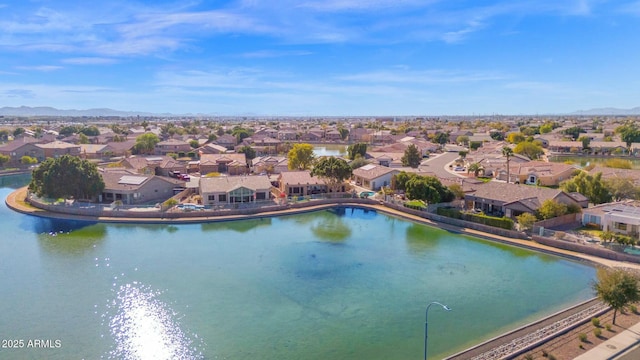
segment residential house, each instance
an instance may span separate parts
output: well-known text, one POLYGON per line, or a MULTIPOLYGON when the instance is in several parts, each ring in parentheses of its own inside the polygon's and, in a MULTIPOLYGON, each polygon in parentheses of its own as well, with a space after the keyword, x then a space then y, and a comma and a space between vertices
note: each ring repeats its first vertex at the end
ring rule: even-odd
POLYGON ((222 146, 232 151, 237 144, 237 139, 235 136, 228 134, 224 134, 220 136, 214 141, 214 143, 222 146))
POLYGON ((135 146, 135 140, 128 140, 121 142, 111 142, 107 143, 112 153, 110 154, 104 154, 107 156, 112 156, 116 157, 123 156, 127 156, 131 154, 135 146))
MULTIPOLYGON (((326 184, 321 178, 312 176, 310 171, 289 171, 280 173, 278 180, 279 190, 284 194, 288 196, 306 196, 324 193, 328 193, 329 190, 326 184)), ((344 186, 342 190, 344 193, 344 186)))
POLYGON ((107 202, 122 201, 124 205, 133 204, 147 204, 157 202, 162 202, 174 195, 174 189, 180 188, 184 186, 184 181, 171 178, 152 175, 141 175, 134 172, 123 170, 102 170, 101 175, 105 184, 105 188, 101 196, 101 202, 107 202))
POLYGON ((580 205, 573 197, 561 190, 520 184, 505 183, 492 181, 487 183, 475 185, 474 189, 466 193, 464 199, 466 209, 475 209, 483 211, 484 213, 496 216, 505 216, 510 218, 514 218, 523 213, 528 213, 535 214, 543 202, 550 199, 562 204, 578 206, 580 205))
POLYGON ((178 172, 183 174, 188 173, 188 169, 187 164, 181 161, 178 161, 168 156, 164 156, 159 163, 155 162, 155 174, 163 176, 170 176, 178 172))
POLYGON ((257 157, 253 159, 252 164, 252 172, 258 174, 264 173, 271 174, 276 174, 288 171, 288 158, 281 156, 266 156, 262 157, 257 157))
POLYGON ((598 173, 602 173, 602 180, 623 179, 628 179, 636 186, 640 186, 640 170, 631 169, 627 169, 611 168, 599 166, 596 166, 588 173, 593 176, 598 173))
POLYGON ((188 142, 181 140, 173 139, 169 139, 164 141, 158 142, 155 147, 154 153, 157 155, 166 155, 170 153, 179 154, 185 154, 193 150, 188 142))
POLYGON ((80 148, 80 156, 85 159, 100 159, 108 157, 107 153, 108 154, 112 154, 110 146, 106 144, 79 144, 80 148))
POLYGON ((394 175, 399 174, 399 170, 379 165, 369 164, 353 170, 352 179, 356 185, 366 188, 370 190, 376 191, 383 187, 389 186, 394 175))
POLYGON ((602 204, 583 210, 581 221, 583 225, 594 225, 605 231, 611 231, 633 237, 636 241, 640 240, 640 201, 635 200, 602 204))
POLYGON ((371 140, 369 135, 371 131, 368 129, 359 127, 355 127, 355 128, 350 129, 349 136, 348 135, 349 142, 353 143, 364 142, 368 142, 371 140))
POLYGON ((39 140, 29 137, 22 137, 0 146, 0 154, 11 157, 11 163, 18 163, 23 156, 28 156, 37 159, 39 162, 44 161, 45 157, 44 149, 37 146, 39 140))
POLYGON ((301 136, 301 140, 307 142, 319 142, 323 140, 323 132, 321 131, 310 131, 303 133, 301 136))
POLYGON ((221 173, 227 173, 231 175, 238 175, 247 174, 249 170, 247 164, 245 154, 239 153, 227 153, 223 154, 202 154, 199 165, 199 172, 202 174, 206 174, 214 172, 221 173))
POLYGON ((245 139, 245 141, 241 144, 236 146, 236 152, 243 146, 250 146, 255 150, 257 154, 262 155, 274 155, 278 153, 280 146, 282 142, 280 140, 272 138, 267 136, 262 137, 258 138, 253 137, 245 139))
POLYGON ((256 175, 258 176, 233 176, 205 177, 200 179, 200 194, 203 200, 203 205, 214 205, 236 203, 249 203, 259 201, 263 201, 271 199, 271 183, 268 176, 256 175))
POLYGON ((81 154, 79 145, 69 143, 61 141, 53 141, 53 142, 42 144, 35 145, 43 149, 45 158, 57 158, 64 155, 79 156, 81 154))
POLYGON ((293 141, 297 140, 298 135, 297 131, 296 131, 288 129, 286 130, 280 130, 277 135, 277 139, 281 140, 282 141, 293 141))
POLYGON ((536 161, 525 162, 527 163, 514 164, 510 164, 510 174, 512 182, 531 185, 552 186, 557 186, 563 181, 571 178, 577 169, 575 166, 563 163, 536 161))
POLYGON ((331 129, 333 130, 328 130, 325 135, 325 140, 333 142, 337 142, 343 140, 339 131, 335 129, 331 129))
POLYGON ((213 143, 208 143, 210 144, 206 144, 201 147, 197 149, 199 156, 202 156, 202 154, 220 154, 225 153, 229 150, 227 148, 221 145, 213 143))

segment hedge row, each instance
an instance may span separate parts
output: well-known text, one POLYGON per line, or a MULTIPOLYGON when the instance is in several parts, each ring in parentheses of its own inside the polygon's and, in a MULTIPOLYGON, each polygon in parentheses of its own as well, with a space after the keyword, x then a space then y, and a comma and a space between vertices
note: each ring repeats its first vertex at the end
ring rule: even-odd
POLYGON ((472 222, 505 229, 510 230, 514 229, 514 222, 512 219, 504 217, 501 218, 488 216, 483 214, 477 214, 463 213, 456 209, 452 208, 437 208, 437 214, 440 215, 472 222))

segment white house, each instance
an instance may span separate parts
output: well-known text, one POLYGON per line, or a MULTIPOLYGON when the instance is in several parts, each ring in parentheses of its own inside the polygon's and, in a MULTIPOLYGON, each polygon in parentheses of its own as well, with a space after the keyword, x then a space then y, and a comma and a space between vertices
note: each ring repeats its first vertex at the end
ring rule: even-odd
POLYGON ((593 224, 598 225, 602 230, 615 232, 631 236, 640 240, 640 201, 631 201, 608 203, 595 206, 587 209, 583 209, 582 220, 582 225, 593 224))
POLYGON ((373 164, 369 164, 353 170, 352 179, 357 185, 375 191, 379 190, 382 187, 389 186, 394 175, 398 174, 400 170, 373 164))

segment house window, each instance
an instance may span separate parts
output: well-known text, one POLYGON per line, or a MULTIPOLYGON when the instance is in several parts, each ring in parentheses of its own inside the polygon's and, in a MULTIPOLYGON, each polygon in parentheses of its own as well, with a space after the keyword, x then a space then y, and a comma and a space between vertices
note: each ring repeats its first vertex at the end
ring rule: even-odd
POLYGON ((211 201, 215 201, 215 195, 208 195, 208 200, 211 201))
POLYGON ((254 195, 256 195, 256 200, 264 200, 266 199, 265 194, 264 192, 258 192, 254 195))
POLYGON ((627 229, 627 224, 625 223, 616 223, 615 226, 615 228, 622 231, 626 231, 627 229))
POLYGON ((225 194, 220 194, 218 197, 218 201, 221 202, 226 202, 227 200, 227 195, 225 194))

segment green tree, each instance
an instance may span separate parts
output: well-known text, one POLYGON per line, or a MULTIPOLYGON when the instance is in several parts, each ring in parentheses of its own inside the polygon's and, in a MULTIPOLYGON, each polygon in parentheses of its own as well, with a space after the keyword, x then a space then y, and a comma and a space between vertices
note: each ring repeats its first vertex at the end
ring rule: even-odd
POLYGON ((465 135, 461 135, 456 138, 456 143, 458 144, 462 144, 466 147, 469 141, 469 137, 465 135))
POLYGON ((91 125, 93 126, 86 126, 79 129, 78 132, 87 136, 96 136, 100 135, 100 131, 99 131, 98 127, 91 125))
POLYGON ((518 144, 526 140, 525 135, 519 132, 513 132, 515 133, 510 133, 507 137, 507 141, 510 143, 514 144, 518 144))
POLYGON ((502 149, 502 155, 506 157, 507 173, 507 183, 511 182, 510 181, 510 159, 514 154, 514 153, 513 149, 505 145, 502 149))
POLYGON ((356 169, 358 168, 366 165, 369 164, 369 161, 368 161, 363 157, 358 154, 351 162, 350 165, 352 169, 356 169))
POLYGON ((625 124, 620 126, 615 129, 615 133, 619 135, 620 139, 625 142, 628 148, 630 148, 631 144, 635 142, 640 142, 640 130, 637 125, 633 122, 629 122, 625 124))
POLYGON ((438 132, 433 136, 432 141, 434 143, 442 145, 447 144, 449 141, 450 136, 449 132, 438 132))
POLYGON ((483 166, 480 163, 476 162, 474 163, 473 163, 468 166, 467 173, 473 172, 474 176, 477 177, 478 177, 479 173, 484 170, 483 166))
POLYGON ((505 134, 499 131, 492 131, 490 134, 490 136, 493 140, 498 141, 503 141, 505 138, 505 134))
POLYGON ((513 150, 513 152, 522 155, 526 156, 533 160, 538 159, 540 155, 544 154, 543 148, 539 145, 533 142, 524 141, 517 144, 513 150))
POLYGON ((250 130, 243 128, 239 126, 235 126, 233 129, 231 134, 237 138, 237 142, 239 143, 243 141, 246 138, 251 136, 253 132, 250 130))
POLYGON ((189 141, 189 146, 190 144, 191 148, 196 149, 201 146, 200 145, 200 144, 198 140, 194 139, 193 139, 189 141))
POLYGON ((579 142, 580 140, 582 144, 582 149, 584 150, 588 149, 590 144, 591 138, 590 138, 587 136, 582 136, 578 138, 579 142))
POLYGON ((455 197, 454 193, 448 188, 442 185, 442 184, 438 178, 431 176, 419 176, 415 175, 410 177, 406 184, 406 194, 409 199, 416 200, 422 200, 431 204, 433 203, 448 202, 452 201, 455 197))
POLYGON ((134 149, 137 154, 152 154, 154 151, 156 146, 160 141, 159 137, 153 133, 145 133, 140 135, 136 138, 136 142, 134 146, 134 149))
POLYGON ((614 309, 613 319, 612 323, 615 324, 617 311, 622 310, 629 305, 634 303, 640 300, 640 293, 638 289, 638 279, 630 273, 620 269, 611 269, 599 268, 596 273, 597 281, 593 284, 593 288, 600 299, 614 309))
POLYGON ((420 164, 421 160, 421 156, 417 148, 414 144, 410 144, 405 150, 404 154, 401 159, 402 165, 407 166, 413 168, 417 168, 420 164))
POLYGON ((449 190, 453 193, 456 199, 463 199, 465 194, 465 193, 462 186, 459 184, 455 183, 448 186, 449 190))
POLYGON ((562 130, 562 134, 569 136, 575 141, 579 138, 581 133, 586 133, 586 130, 585 130, 578 126, 573 127, 562 130))
POLYGON ((10 156, 2 154, 0 154, 0 167, 4 166, 4 165, 10 161, 10 156))
POLYGON ((349 159, 354 160, 358 155, 364 158, 366 154, 367 148, 367 144, 365 143, 358 143, 347 146, 347 151, 349 159))
POLYGON ((340 134, 342 140, 346 140, 349 134, 349 130, 345 128, 341 127, 340 127, 337 129, 340 134))
POLYGON ((245 157, 248 163, 256 157, 256 151, 251 146, 245 145, 238 150, 239 153, 241 153, 245 154, 245 157))
POLYGON ((25 155, 21 157, 20 162, 20 163, 24 165, 28 165, 37 164, 38 162, 39 161, 35 158, 30 156, 25 155))
POLYGON ((550 133, 553 129, 553 124, 551 123, 546 123, 542 125, 539 127, 540 134, 545 134, 550 133))
POLYGON ((626 199, 633 199, 640 200, 640 187, 635 186, 633 181, 628 178, 614 178, 605 180, 605 186, 609 191, 614 201, 620 201, 626 199))
POLYGON ((464 160, 468 154, 468 151, 459 151, 458 154, 462 160, 464 160))
POLYGON ((26 130, 24 128, 20 127, 19 127, 15 129, 14 128, 13 135, 15 137, 17 137, 25 133, 26 130))
POLYGON ((544 220, 560 216, 567 214, 567 207, 565 204, 559 203, 552 199, 548 199, 543 202, 537 212, 538 213, 538 217, 544 220))
POLYGON ((329 189, 333 192, 339 192, 340 189, 345 180, 350 178, 353 170, 345 160, 331 156, 321 157, 318 161, 316 161, 311 172, 311 176, 316 176, 323 180, 329 189))
POLYGON ((89 139, 85 134, 81 133, 80 133, 78 137, 79 140, 78 140, 80 144, 89 144, 89 139))
POLYGON ((572 178, 561 183, 560 188, 567 193, 576 192, 580 193, 588 198, 591 203, 596 204, 600 204, 610 202, 612 199, 612 195, 602 179, 602 173, 598 173, 593 176, 584 171, 580 171, 577 175, 572 178))
POLYGON ((288 153, 288 166, 289 170, 306 170, 310 168, 315 158, 313 151, 313 146, 309 144, 303 143, 293 144, 292 148, 288 153))
POLYGON ((5 129, 1 129, 3 130, 0 130, 0 142, 8 141, 9 135, 9 130, 5 129))
POLYGON ((523 213, 520 215, 516 216, 516 219, 519 224, 521 229, 524 230, 531 230, 534 224, 537 220, 536 216, 530 213, 523 213))
POLYGON ((32 179, 29 185, 29 190, 33 192, 37 195, 52 198, 64 198, 73 197, 77 199, 89 199, 102 193, 104 189, 105 185, 96 165, 90 162, 71 155, 64 155, 58 158, 49 158, 42 162, 39 167, 34 170, 32 174, 32 179))

